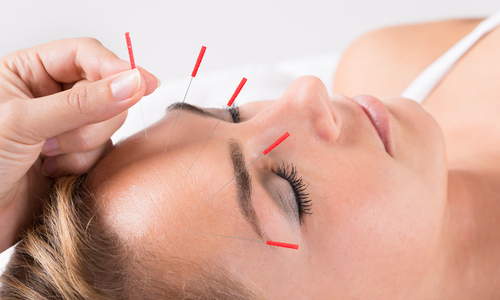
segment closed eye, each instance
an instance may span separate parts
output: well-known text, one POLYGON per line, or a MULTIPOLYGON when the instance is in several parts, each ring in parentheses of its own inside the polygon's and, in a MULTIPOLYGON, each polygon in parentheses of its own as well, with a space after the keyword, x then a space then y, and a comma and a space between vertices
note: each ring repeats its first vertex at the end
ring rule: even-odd
POLYGON ((240 110, 238 106, 235 105, 229 109, 229 113, 231 114, 232 119, 234 123, 240 123, 241 121, 240 114, 240 110))

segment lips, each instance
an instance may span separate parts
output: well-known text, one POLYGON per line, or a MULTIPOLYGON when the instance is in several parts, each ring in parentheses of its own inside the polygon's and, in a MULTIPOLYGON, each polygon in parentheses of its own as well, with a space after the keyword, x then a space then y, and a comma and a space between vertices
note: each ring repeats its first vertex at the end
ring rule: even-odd
POLYGON ((361 106, 371 121, 384 145, 386 151, 392 156, 393 152, 393 142, 392 144, 390 125, 389 112, 383 103, 378 99, 372 96, 366 95, 362 95, 351 98, 361 106))

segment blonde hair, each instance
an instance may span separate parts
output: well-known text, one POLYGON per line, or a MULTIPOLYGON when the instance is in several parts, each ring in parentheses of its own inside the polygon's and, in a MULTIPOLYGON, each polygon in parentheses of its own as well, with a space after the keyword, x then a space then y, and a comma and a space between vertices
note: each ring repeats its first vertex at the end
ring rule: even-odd
POLYGON ((140 256, 144 257, 144 252, 139 255, 121 242, 118 236, 105 226, 98 212, 94 210, 89 199, 90 193, 85 189, 84 176, 63 177, 56 181, 50 196, 44 202, 43 212, 34 225, 25 232, 0 280, 0 299, 134 299, 138 298, 149 299, 258 299, 257 295, 232 277, 222 268, 193 267, 189 262, 161 264, 169 270, 160 270, 162 274, 157 277, 145 276, 154 271, 148 269, 134 257, 140 256), (180 273, 191 272, 188 279, 183 279, 180 273))

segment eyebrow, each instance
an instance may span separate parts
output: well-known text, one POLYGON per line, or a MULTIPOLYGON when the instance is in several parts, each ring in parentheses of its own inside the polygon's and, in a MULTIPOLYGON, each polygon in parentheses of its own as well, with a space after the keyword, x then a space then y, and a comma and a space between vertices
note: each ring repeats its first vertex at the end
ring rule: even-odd
POLYGON ((193 105, 186 103, 179 102, 175 102, 167 107, 166 112, 167 113, 173 110, 182 108, 182 109, 196 114, 205 117, 209 117, 217 119, 221 116, 218 116, 214 114, 207 111, 201 109, 193 105))
POLYGON ((232 139, 229 141, 230 157, 233 165, 234 173, 236 179, 238 199, 238 203, 241 211, 246 220, 250 223, 254 231, 260 238, 264 238, 264 234, 259 222, 256 212, 252 204, 251 191, 251 187, 252 183, 250 174, 246 168, 245 161, 241 144, 238 140, 232 139))
MULTIPOLYGON (((241 143, 238 140, 232 139, 229 142, 229 147, 230 159, 232 163, 234 172, 234 176, 236 180, 238 199, 238 203, 241 212, 245 218, 249 223, 254 231, 260 238, 264 239, 265 237, 254 208, 252 204, 251 193, 251 189, 252 183, 250 174, 246 168, 244 155, 243 154, 241 143)), ((187 103, 182 104, 182 102, 176 102, 167 107, 166 112, 167 113, 173 110, 182 108, 197 115, 219 119, 219 117, 209 112, 187 103)))

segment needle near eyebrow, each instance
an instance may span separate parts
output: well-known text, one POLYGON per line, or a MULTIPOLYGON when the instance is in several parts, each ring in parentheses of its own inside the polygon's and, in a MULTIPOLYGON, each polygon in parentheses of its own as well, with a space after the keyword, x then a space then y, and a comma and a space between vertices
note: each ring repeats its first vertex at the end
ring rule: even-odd
POLYGON ((165 148, 164 150, 164 154, 165 154, 174 131, 177 122, 184 103, 194 77, 196 76, 197 72, 203 58, 206 48, 205 46, 202 46, 194 68, 192 72, 191 78, 187 89, 180 107, 170 135, 165 148))
POLYGON ((210 134, 199 152, 188 171, 185 176, 187 176, 197 160, 202 151, 208 142, 208 141, 214 132, 222 118, 225 113, 231 106, 247 80, 246 78, 243 78, 230 99, 227 104, 227 106, 220 116, 215 126, 210 134))
POLYGON ((287 138, 291 135, 287 132, 286 132, 272 144, 267 148, 255 159, 249 164, 241 171, 237 174, 223 186, 218 190, 211 196, 201 204, 201 206, 203 205, 209 200, 213 197, 225 187, 230 183, 238 176, 247 169, 256 161, 263 156, 266 155, 277 146, 287 138))

